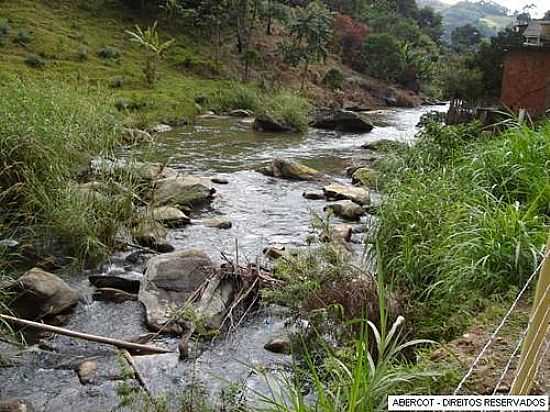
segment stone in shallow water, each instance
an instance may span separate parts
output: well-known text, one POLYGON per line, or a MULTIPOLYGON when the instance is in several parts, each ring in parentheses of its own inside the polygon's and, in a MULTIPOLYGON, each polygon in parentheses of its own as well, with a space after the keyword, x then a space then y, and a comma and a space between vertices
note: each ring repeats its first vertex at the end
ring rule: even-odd
POLYGON ((153 257, 149 260, 146 267, 145 274, 139 293, 139 299, 145 307, 146 313, 146 322, 149 328, 156 331, 161 330, 166 333, 182 334, 185 329, 184 325, 176 321, 172 321, 173 311, 179 309, 188 299, 207 279, 214 269, 211 261, 207 255, 197 250, 184 250, 153 257))
POLYGON ((273 338, 263 347, 267 350, 274 353, 283 354, 291 354, 291 343, 289 337, 280 337, 278 338, 273 338))
POLYGON ((357 204, 349 200, 344 200, 334 203, 330 204, 324 207, 324 211, 332 211, 335 215, 344 219, 351 220, 359 220, 365 213, 363 208, 357 204))
POLYGON ((337 110, 337 111, 322 113, 312 122, 311 126, 322 129, 334 130, 343 132, 362 133, 370 132, 373 128, 373 124, 359 113, 346 110, 337 110))
POLYGON ((207 179, 193 176, 175 176, 164 179, 156 180, 154 190, 150 196, 158 205, 176 205, 176 206, 193 208, 202 206, 211 202, 216 191, 207 179))
POLYGON ((325 198, 325 195, 321 192, 309 191, 305 191, 304 193, 303 191, 303 196, 305 199, 312 200, 321 200, 325 198))
POLYGON ((357 187, 337 184, 331 184, 323 188, 325 195, 329 198, 337 200, 350 200, 360 205, 368 205, 370 202, 369 192, 366 189, 357 187))

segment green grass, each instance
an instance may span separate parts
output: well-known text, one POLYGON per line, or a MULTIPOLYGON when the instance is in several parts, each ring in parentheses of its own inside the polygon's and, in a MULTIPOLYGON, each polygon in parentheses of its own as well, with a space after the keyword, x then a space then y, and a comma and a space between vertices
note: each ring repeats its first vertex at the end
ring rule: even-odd
POLYGON ((121 191, 108 177, 100 178, 103 186, 102 193, 83 194, 78 188, 77 178, 86 167, 92 157, 111 154, 121 137, 120 116, 113 112, 111 101, 95 89, 86 89, 52 81, 22 81, 10 76, 1 76, 0 81, 0 93, 8 104, 0 104, 0 192, 2 204, 2 224, 7 232, 18 229, 19 235, 29 239, 34 249, 45 253, 56 251, 81 261, 87 260, 96 261, 104 257, 113 246, 116 232, 130 217, 132 208, 131 197, 132 187, 128 186, 128 192, 121 191))
POLYGON ((497 137, 484 136, 475 126, 455 127, 430 126, 420 138, 420 142, 386 165, 386 198, 379 214, 380 222, 378 233, 383 264, 393 281, 407 291, 411 300, 411 308, 422 336, 448 338, 462 332, 468 321, 490 301, 499 300, 511 289, 521 287, 538 263, 548 235, 548 213, 550 209, 550 123, 535 130, 517 127, 497 137))

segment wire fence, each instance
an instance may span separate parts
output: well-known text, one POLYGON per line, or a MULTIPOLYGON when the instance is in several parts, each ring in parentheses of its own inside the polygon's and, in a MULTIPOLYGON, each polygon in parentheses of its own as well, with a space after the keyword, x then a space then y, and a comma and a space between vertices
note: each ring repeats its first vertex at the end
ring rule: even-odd
MULTIPOLYGON (((538 358, 538 362, 533 362, 527 365, 521 364, 516 369, 514 378, 512 382, 511 389, 519 390, 522 394, 533 383, 527 380, 517 383, 519 375, 530 377, 534 375, 533 380, 540 387, 546 385, 545 374, 547 369, 541 365, 545 364, 546 356, 550 355, 550 337, 541 335, 547 335, 550 318, 550 281, 535 300, 527 326, 520 335, 513 350, 496 382, 492 393, 495 394, 502 391, 502 385, 515 363, 519 363, 518 356, 521 348, 521 359, 527 359, 538 358), (543 315, 536 318, 537 324, 533 324, 536 313, 543 315), (542 337, 545 342, 542 346, 539 343, 542 337), (528 334, 531 339, 527 342, 526 338, 528 334)), ((454 391, 454 395, 460 394, 465 384, 472 376, 488 350, 495 342, 500 332, 507 323, 537 275, 543 276, 543 265, 549 265, 550 247, 547 248, 539 264, 528 278, 509 308, 474 360, 454 391)))

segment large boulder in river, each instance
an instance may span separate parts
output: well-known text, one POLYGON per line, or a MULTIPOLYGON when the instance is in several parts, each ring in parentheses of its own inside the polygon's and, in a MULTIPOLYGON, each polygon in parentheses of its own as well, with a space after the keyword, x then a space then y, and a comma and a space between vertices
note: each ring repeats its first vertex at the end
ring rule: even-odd
POLYGON ((361 216, 365 215, 365 210, 359 205, 349 200, 342 200, 325 206, 324 210, 326 211, 330 210, 337 216, 347 220, 359 220, 361 216))
POLYGON ((185 330, 185 326, 176 320, 175 311, 181 309, 195 291, 200 288, 214 271, 213 264, 207 255, 199 251, 192 250, 179 251, 154 257, 148 261, 139 293, 139 300, 143 303, 146 313, 146 322, 149 328, 155 331, 161 330, 166 333, 180 334, 185 330))
POLYGON ((254 122, 253 127, 255 130, 263 132, 291 132, 295 130, 292 127, 282 121, 276 119, 271 115, 266 113, 257 116, 254 122))
POLYGON ((76 305, 79 299, 79 295, 77 291, 69 286, 61 279, 55 275, 38 268, 33 268, 25 273, 18 279, 8 286, 8 291, 13 292, 15 297, 10 306, 19 317, 36 321, 46 317, 54 316, 66 311, 76 305))
POLYGON ((201 178, 193 176, 175 176, 164 179, 157 180, 154 185, 153 192, 151 196, 155 203, 161 205, 176 205, 181 207, 190 208, 199 207, 210 202, 213 198, 216 191, 208 179, 201 178))
POLYGON ((323 190, 327 198, 337 200, 349 200, 360 205, 368 205, 370 202, 369 192, 365 188, 344 185, 338 184, 330 184, 332 185, 325 186, 323 190))
POLYGON ((339 131, 343 132, 358 133, 363 133, 370 132, 373 128, 373 124, 359 113, 346 110, 338 110, 331 112, 326 112, 319 114, 315 120, 310 125, 316 128, 339 131))
POLYGON ((303 164, 285 159, 276 158, 272 161, 271 165, 264 168, 265 169, 260 169, 260 172, 270 176, 289 179, 311 181, 321 179, 323 176, 320 172, 303 164))

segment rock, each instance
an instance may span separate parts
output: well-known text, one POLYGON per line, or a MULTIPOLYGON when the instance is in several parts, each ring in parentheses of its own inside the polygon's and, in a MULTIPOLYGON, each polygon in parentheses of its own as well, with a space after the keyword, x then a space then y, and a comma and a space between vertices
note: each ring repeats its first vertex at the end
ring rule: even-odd
POLYGON ((322 233, 320 239, 323 242, 332 242, 347 243, 351 241, 353 232, 353 226, 348 224, 337 224, 335 225, 331 225, 329 229, 330 233, 322 233))
POLYGON ((150 130, 153 133, 159 134, 162 133, 166 133, 172 131, 173 129, 172 127, 166 124, 164 124, 160 123, 152 127, 150 130))
POLYGON ((150 213, 150 218, 154 221, 171 228, 175 228, 183 226, 191 223, 191 219, 184 213, 180 210, 176 208, 168 206, 163 206, 154 208, 150 213))
POLYGON ((135 294, 129 293, 122 290, 111 288, 99 288, 94 291, 92 296, 94 300, 99 301, 111 302, 116 303, 121 303, 129 301, 137 301, 137 295, 135 294))
POLYGON ((236 109, 237 110, 233 110, 228 113, 230 116, 235 117, 244 118, 253 116, 254 113, 251 111, 250 110, 236 109))
POLYGON ((160 179, 165 179, 171 177, 175 177, 179 174, 176 170, 165 165, 160 163, 135 162, 130 164, 131 171, 141 180, 148 181, 152 181, 160 179))
POLYGON ((168 234, 168 232, 164 227, 164 226, 156 222, 150 221, 143 221, 134 228, 134 239, 139 245, 147 247, 152 249, 157 250, 158 245, 162 245, 165 241, 168 234))
POLYGON ((154 141, 151 134, 146 131, 138 129, 128 128, 124 128, 122 132, 123 132, 122 138, 124 143, 128 144, 145 143, 154 141))
POLYGON ((377 188, 378 185, 379 173, 375 170, 368 167, 361 167, 354 171, 352 175, 352 183, 365 186, 372 188, 377 188))
POLYGON ((267 350, 274 353, 283 354, 287 354, 287 355, 291 354, 291 343, 289 337, 283 337, 279 338, 273 338, 263 347, 267 350))
POLYGON ((90 168, 91 174, 95 176, 119 176, 125 174, 130 173, 140 180, 149 181, 177 176, 178 172, 174 169, 160 163, 142 162, 129 162, 123 159, 112 160, 100 158, 91 161, 90 168))
POLYGON ((77 372, 81 384, 85 385, 91 383, 94 379, 96 375, 97 370, 97 366, 96 362, 92 361, 83 361, 79 366, 77 372))
POLYGON ((188 207, 192 208, 197 207, 210 203, 216 191, 209 183, 207 179, 200 178, 192 176, 177 176, 155 181, 154 192, 151 196, 157 204, 164 205, 172 204, 182 207, 188 207))
POLYGON ((206 219, 201 222, 207 226, 220 229, 228 229, 232 228, 232 222, 228 220, 221 219, 215 218, 211 218, 213 219, 206 219))
POLYGON ((351 220, 359 220, 365 213, 363 208, 357 204, 349 200, 344 200, 339 202, 327 205, 324 209, 326 211, 332 211, 335 215, 344 219, 351 220))
POLYGON ((16 281, 11 284, 7 289, 15 294, 11 306, 15 313, 20 317, 36 321, 48 316, 55 316, 72 308, 78 303, 79 295, 77 291, 67 285, 63 280, 56 276, 43 270, 37 268, 33 268, 24 274, 16 281))
POLYGON ((385 151, 396 150, 402 147, 406 146, 406 144, 392 140, 388 139, 381 139, 375 141, 363 144, 361 148, 374 151, 385 151))
POLYGON ((146 312, 146 322, 148 327, 155 331, 161 330, 165 333, 181 334, 185 329, 183 324, 172 319, 173 311, 181 307, 196 290, 202 286, 214 269, 211 261, 206 254, 195 250, 179 251, 154 257, 149 260, 146 267, 144 279, 141 285, 138 298, 144 305, 146 312))
POLYGON ((213 330, 217 330, 220 326, 232 300, 234 289, 234 282, 229 278, 217 276, 210 280, 207 287, 203 292, 200 300, 196 306, 195 313, 203 322, 207 329, 213 330))
POLYGON ((34 412, 35 410, 29 402, 24 400, 0 400, 0 412, 34 412))
POLYGON ((270 176, 289 179, 310 181, 322 179, 323 175, 319 171, 299 163, 285 159, 274 158, 270 168, 266 174, 270 176))
POLYGON ((334 130, 343 132, 358 133, 363 133, 370 132, 373 128, 373 124, 359 113, 347 110, 338 110, 333 112, 326 112, 319 115, 311 124, 311 126, 321 129, 334 130))
POLYGON ((350 200, 360 205, 368 205, 370 202, 369 192, 366 189, 352 186, 348 186, 337 184, 331 184, 323 188, 325 195, 329 198, 337 200, 350 200))
POLYGON ((4 249, 8 251, 8 252, 12 252, 16 251, 20 244, 21 243, 13 239, 3 239, 1 240, 0 241, 0 249, 4 249))
POLYGON ((320 192, 309 191, 305 191, 304 193, 303 191, 303 196, 305 199, 312 200, 321 200, 325 198, 324 193, 320 192))
POLYGON ((227 179, 219 177, 213 177, 215 178, 211 178, 211 182, 215 183, 216 184, 222 184, 224 185, 229 183, 229 181, 227 179))
POLYGON ((257 116, 253 124, 253 128, 258 131, 263 132, 291 132, 295 130, 288 125, 281 121, 277 120, 269 114, 265 113, 257 116))
POLYGON ((284 256, 285 254, 285 247, 271 246, 264 248, 263 253, 265 256, 271 259, 277 259, 284 256))
POLYGON ((109 288, 121 290, 130 293, 138 293, 141 282, 140 279, 133 278, 129 276, 121 275, 117 276, 111 275, 97 275, 88 277, 90 284, 97 288, 109 288))

